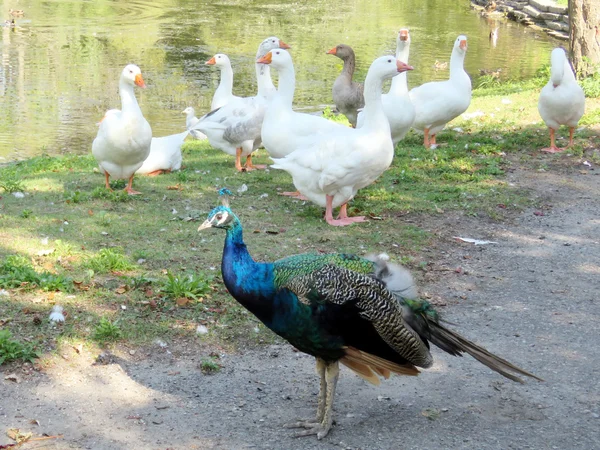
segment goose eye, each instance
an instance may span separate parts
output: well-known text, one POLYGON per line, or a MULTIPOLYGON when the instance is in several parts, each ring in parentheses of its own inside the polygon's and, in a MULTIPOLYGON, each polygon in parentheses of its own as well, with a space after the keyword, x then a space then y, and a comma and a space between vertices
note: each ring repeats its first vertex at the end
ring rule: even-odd
POLYGON ((393 61, 390 59, 388 59, 388 62, 390 63, 393 61))

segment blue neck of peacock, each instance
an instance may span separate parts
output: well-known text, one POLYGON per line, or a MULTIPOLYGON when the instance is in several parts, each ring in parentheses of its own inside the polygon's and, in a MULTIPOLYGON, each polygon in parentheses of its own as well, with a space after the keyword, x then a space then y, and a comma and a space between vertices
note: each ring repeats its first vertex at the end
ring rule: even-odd
POLYGON ((141 114, 141 110, 135 96, 133 86, 125 81, 120 81, 119 86, 119 92, 121 100, 121 108, 122 112, 130 112, 137 113, 141 114))
POLYGON ((251 257, 243 240, 242 225, 237 219, 233 226, 227 230, 222 261, 222 268, 223 281, 229 292, 236 300, 259 318, 263 322, 270 322, 272 314, 272 300, 275 294, 273 264, 269 263, 258 263, 251 257))

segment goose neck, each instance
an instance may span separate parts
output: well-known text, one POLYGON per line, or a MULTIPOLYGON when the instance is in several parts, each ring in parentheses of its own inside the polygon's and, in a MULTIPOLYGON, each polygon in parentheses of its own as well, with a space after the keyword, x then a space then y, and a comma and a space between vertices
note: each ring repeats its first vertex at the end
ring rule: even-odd
MULTIPOLYGON (((401 95, 408 92, 407 76, 407 72, 403 72, 393 78, 391 84, 389 93, 397 95, 401 95)), ((409 43, 402 41, 400 45, 398 45, 396 53, 396 59, 408 64, 409 56, 409 43)))
POLYGON ((119 84, 119 92, 121 100, 121 108, 123 112, 141 112, 140 108, 134 93, 134 89, 132 85, 123 80, 121 80, 119 84))
POLYGON ((458 48, 454 48, 451 55, 450 64, 450 78, 451 80, 460 78, 464 72, 464 64, 465 52, 460 51, 458 48))

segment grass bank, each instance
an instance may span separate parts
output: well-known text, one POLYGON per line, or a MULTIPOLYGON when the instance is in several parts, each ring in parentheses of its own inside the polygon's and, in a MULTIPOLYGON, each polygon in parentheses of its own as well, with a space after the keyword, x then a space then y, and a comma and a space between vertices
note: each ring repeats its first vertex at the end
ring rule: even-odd
MULTIPOLYGON (((38 355, 52 355, 65 346, 97 348, 117 342, 133 346, 187 339, 227 348, 273 341, 273 335, 229 297, 220 281, 220 260, 224 235, 211 229, 200 234, 195 229, 217 202, 216 189, 227 186, 237 195, 231 205, 242 220, 250 250, 257 260, 270 260, 300 252, 343 251, 361 254, 385 251, 393 258, 416 270, 427 262, 423 251, 435 238, 427 228, 414 225, 454 210, 487 220, 501 220, 532 203, 527 194, 508 185, 504 174, 516 160, 536 170, 547 168, 548 162, 581 157, 595 135, 590 126, 600 124, 600 100, 588 99, 587 112, 576 135, 577 144, 569 155, 540 155, 538 149, 548 144, 548 134, 536 111, 538 88, 523 84, 497 85, 494 81, 476 92, 468 113, 451 124, 437 139, 442 145, 434 151, 422 149, 420 136, 412 133, 397 146, 393 165, 375 184, 359 192, 349 212, 373 217, 369 223, 337 229, 325 224, 321 207, 279 196, 277 192, 293 189, 287 173, 273 170, 236 174, 231 157, 210 148, 206 142, 188 141, 184 147, 184 170, 155 178, 137 177, 134 186, 144 195, 133 197, 107 191, 91 155, 41 156, 0 168, 0 326, 5 330, 0 347, 0 359, 30 359, 38 355), (64 307, 65 323, 49 322, 48 317, 53 305, 64 307)), ((263 150, 256 159, 258 163, 270 163, 263 150)), ((586 158, 598 158, 592 152, 586 158)))

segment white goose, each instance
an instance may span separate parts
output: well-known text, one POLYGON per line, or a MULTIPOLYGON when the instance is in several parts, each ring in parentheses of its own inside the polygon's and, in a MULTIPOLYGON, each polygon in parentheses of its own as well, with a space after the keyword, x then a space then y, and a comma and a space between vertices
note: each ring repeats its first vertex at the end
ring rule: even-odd
MULTIPOLYGON (((390 125, 392 140, 394 144, 402 140, 412 126, 415 116, 415 110, 408 94, 407 73, 403 72, 393 78, 389 92, 382 95, 382 102, 385 113, 390 125)), ((396 58, 404 63, 408 64, 410 45, 410 37, 409 30, 405 28, 399 31, 397 38, 396 58)), ((364 115, 361 110, 358 116, 357 126, 361 127, 364 120, 364 115)))
POLYGON ((389 167, 393 158, 393 145, 390 135, 390 128, 383 109, 381 98, 383 81, 412 68, 391 56, 383 56, 373 62, 367 74, 364 90, 365 104, 364 112, 365 118, 363 126, 357 129, 342 127, 304 139, 302 146, 286 157, 274 160, 273 168, 285 170, 292 175, 296 188, 311 201, 326 208, 325 219, 330 225, 339 226, 365 221, 365 217, 347 217, 347 204, 354 196, 358 190, 371 184, 389 167), (340 206, 338 219, 333 219, 333 208, 340 206))
POLYGON ((429 82, 413 89, 408 93, 415 109, 415 118, 413 126, 416 130, 424 132, 424 145, 428 148, 436 143, 436 134, 443 129, 446 124, 467 110, 471 100, 471 81, 464 69, 464 60, 467 49, 467 37, 461 34, 455 41, 450 61, 450 76, 449 80, 437 82, 429 82))
POLYGON ((216 54, 204 64, 211 65, 215 65, 220 71, 220 82, 213 96, 211 104, 211 111, 221 107, 230 102, 242 98, 237 96, 233 95, 232 91, 233 87, 233 72, 230 60, 228 56, 224 54, 216 54))
MULTIPOLYGON (((292 106, 295 88, 295 72, 291 56, 285 49, 274 49, 257 61, 274 67, 279 72, 277 93, 271 99, 263 121, 261 132, 262 144, 272 158, 281 158, 302 147, 306 138, 312 139, 315 134, 321 134, 345 127, 340 124, 315 115, 297 112, 293 111, 292 106)), ((300 192, 284 192, 280 195, 301 197, 300 192)))
POLYGON ((192 107, 187 107, 181 112, 186 115, 186 129, 189 129, 188 130, 194 126, 199 120, 195 115, 195 109, 192 107))
POLYGON ((573 145, 573 138, 574 130, 583 114, 585 109, 585 96, 583 90, 578 84, 564 50, 556 47, 551 54, 551 74, 549 82, 542 89, 539 97, 538 108, 540 115, 550 130, 550 147, 541 150, 546 152, 555 153, 565 150, 555 146, 555 133, 561 125, 568 125, 570 133, 568 148, 573 145))
POLYGON ((160 137, 153 137, 151 143, 151 147, 149 155, 140 168, 136 172, 136 174, 152 176, 168 173, 181 169, 182 157, 181 148, 185 139, 189 133, 189 129, 185 131, 177 134, 160 137))
POLYGON ((112 109, 107 112, 99 125, 98 133, 92 145, 92 153, 99 165, 100 169, 105 176, 105 186, 110 190, 109 177, 120 179, 128 179, 128 183, 125 189, 129 195, 141 194, 132 189, 133 177, 137 169, 141 167, 149 153, 152 139, 152 129, 142 114, 134 93, 134 85, 145 88, 145 84, 138 66, 130 64, 123 69, 119 83, 119 92, 121 99, 121 110, 112 109))
MULTIPOLYGON (((251 155, 260 145, 261 141, 260 136, 263 118, 266 111, 268 99, 272 97, 276 91, 271 79, 269 65, 255 63, 258 88, 258 95, 254 97, 245 97, 229 103, 224 106, 205 115, 199 121, 190 131, 195 138, 199 130, 206 135, 212 147, 216 148, 236 157, 235 167, 239 171, 248 171, 263 167, 252 165, 251 155), (241 157, 246 157, 246 163, 242 168, 241 157)), ((290 48, 287 44, 275 37, 271 37, 264 40, 260 45, 257 52, 257 59, 263 56, 269 51, 275 48, 290 48)))

